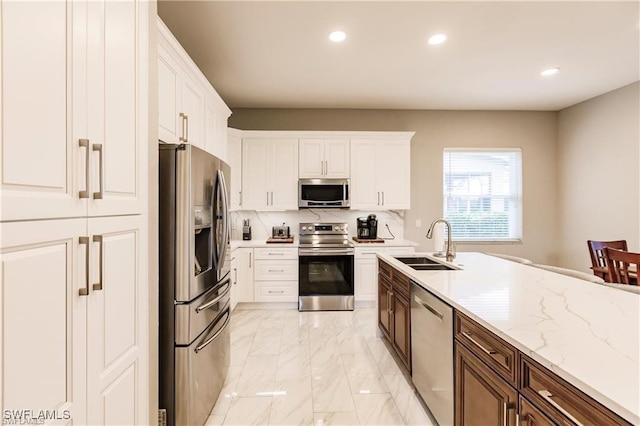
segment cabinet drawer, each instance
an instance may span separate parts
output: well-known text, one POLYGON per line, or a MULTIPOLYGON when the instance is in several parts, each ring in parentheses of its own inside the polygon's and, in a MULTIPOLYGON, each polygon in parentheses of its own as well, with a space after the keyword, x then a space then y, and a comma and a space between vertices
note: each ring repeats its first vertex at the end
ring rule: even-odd
POLYGON ((383 261, 379 261, 378 264, 378 271, 379 275, 385 278, 390 282, 391 282, 392 272, 392 268, 390 265, 383 261))
POLYGON ((289 281, 272 281, 274 282, 262 283, 256 283, 255 289, 254 300, 257 302, 296 302, 298 298, 297 282, 289 281))
POLYGON ((396 270, 393 271, 392 281, 394 289, 395 290, 403 294, 406 298, 410 298, 410 279, 406 276, 396 270))
POLYGON ((363 259, 376 259, 378 253, 383 253, 384 251, 385 250, 381 247, 373 247, 369 248, 356 248, 355 253, 355 258, 356 260, 363 259))
POLYGON ((298 252, 296 248, 281 248, 275 247, 273 248, 255 248, 254 253, 255 259, 263 259, 267 260, 280 259, 298 259, 298 252))
POLYGON ((456 310, 455 319, 455 337, 506 380, 515 387, 517 386, 518 351, 509 344, 483 327, 456 310))
POLYGON ((297 260, 273 260, 269 261, 263 260, 255 260, 255 267, 254 278, 256 281, 291 280, 295 280, 297 283, 298 277, 298 264, 297 260))
POLYGON ((629 423, 558 376, 540 365, 525 355, 521 355, 521 375, 520 392, 543 412, 557 423, 563 425, 573 425, 579 423, 585 425, 629 425, 629 423))
POLYGON ((396 247, 386 247, 384 250, 385 253, 388 254, 395 256, 396 255, 408 254, 412 254, 415 253, 415 248, 410 246, 408 247, 398 246, 396 247))

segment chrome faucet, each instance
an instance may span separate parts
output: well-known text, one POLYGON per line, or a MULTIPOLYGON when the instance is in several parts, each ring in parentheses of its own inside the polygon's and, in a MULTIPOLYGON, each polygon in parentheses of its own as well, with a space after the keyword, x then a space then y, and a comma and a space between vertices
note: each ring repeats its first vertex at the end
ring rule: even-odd
POLYGON ((433 231, 436 224, 440 222, 444 223, 447 227, 447 238, 446 257, 446 261, 452 262, 455 257, 455 251, 454 251, 451 239, 452 235, 450 223, 446 220, 441 218, 442 219, 437 219, 432 222, 430 226, 426 235, 426 238, 431 239, 433 235, 433 231))

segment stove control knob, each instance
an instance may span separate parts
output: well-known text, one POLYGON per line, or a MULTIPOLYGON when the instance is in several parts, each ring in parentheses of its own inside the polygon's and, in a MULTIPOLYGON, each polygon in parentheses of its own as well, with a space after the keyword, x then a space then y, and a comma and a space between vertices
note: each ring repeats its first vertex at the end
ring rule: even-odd
POLYGON ((306 231, 307 229, 306 225, 305 227, 304 225, 302 228, 302 231, 306 231))

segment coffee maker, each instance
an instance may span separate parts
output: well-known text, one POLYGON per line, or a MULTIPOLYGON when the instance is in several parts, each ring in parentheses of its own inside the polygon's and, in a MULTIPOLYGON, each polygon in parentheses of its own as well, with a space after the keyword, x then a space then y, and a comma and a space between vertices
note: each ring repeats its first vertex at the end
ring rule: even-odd
POLYGON ((365 218, 357 218, 357 237, 360 239, 377 239, 377 220, 375 214, 371 214, 365 218))

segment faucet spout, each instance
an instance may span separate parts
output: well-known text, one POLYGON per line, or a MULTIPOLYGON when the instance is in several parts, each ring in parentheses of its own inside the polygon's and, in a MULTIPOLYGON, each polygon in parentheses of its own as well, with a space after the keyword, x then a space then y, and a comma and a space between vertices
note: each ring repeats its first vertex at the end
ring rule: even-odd
POLYGON ((426 234, 426 238, 431 239, 433 236, 433 232, 434 228, 437 223, 444 223, 447 228, 447 237, 446 260, 450 262, 455 258, 455 250, 454 252, 451 239, 452 235, 450 223, 446 220, 442 218, 433 221, 430 226, 426 234))

